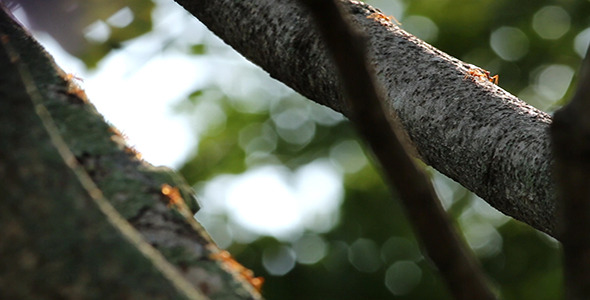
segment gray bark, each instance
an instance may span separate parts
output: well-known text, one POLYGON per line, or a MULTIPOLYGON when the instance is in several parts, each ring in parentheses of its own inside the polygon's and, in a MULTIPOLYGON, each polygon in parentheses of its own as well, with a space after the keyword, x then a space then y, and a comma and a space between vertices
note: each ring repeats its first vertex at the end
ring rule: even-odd
MULTIPOLYGON (((380 11, 360 2, 345 0, 341 2, 356 28, 366 34, 369 50, 370 63, 375 70, 377 79, 386 94, 386 110, 397 115, 421 159, 475 193, 500 211, 551 235, 555 234, 555 194, 550 169, 552 159, 548 131, 552 119, 549 115, 530 106, 487 80, 470 75, 469 71, 477 68, 450 56, 422 41, 382 18, 374 17, 380 11)), ((337 74, 317 33, 310 18, 295 0, 258 0, 244 1, 222 0, 176 0, 217 35, 244 56, 267 71, 273 77, 314 101, 349 115, 337 74)))

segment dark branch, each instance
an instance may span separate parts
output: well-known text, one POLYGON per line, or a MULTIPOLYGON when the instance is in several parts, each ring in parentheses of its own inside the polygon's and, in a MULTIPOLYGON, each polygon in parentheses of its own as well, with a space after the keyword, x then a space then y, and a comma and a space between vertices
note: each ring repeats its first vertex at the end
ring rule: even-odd
POLYGON ((557 180, 559 201, 558 205, 561 223, 559 229, 559 235, 563 246, 566 295, 568 299, 590 299, 590 157, 590 47, 581 68, 576 92, 570 103, 557 112, 556 112, 551 130, 553 141, 555 179, 557 180))
POLYGON ((415 166, 401 141, 399 130, 400 126, 390 126, 398 121, 393 118, 388 119, 381 105, 383 97, 379 94, 365 59, 365 39, 358 33, 352 31, 341 15, 334 0, 301 0, 311 11, 329 50, 333 57, 345 88, 346 100, 353 123, 369 145, 381 165, 390 186, 395 187, 400 196, 412 223, 428 254, 437 267, 456 299, 496 299, 488 288, 483 275, 473 260, 467 248, 450 223, 427 177, 415 166))

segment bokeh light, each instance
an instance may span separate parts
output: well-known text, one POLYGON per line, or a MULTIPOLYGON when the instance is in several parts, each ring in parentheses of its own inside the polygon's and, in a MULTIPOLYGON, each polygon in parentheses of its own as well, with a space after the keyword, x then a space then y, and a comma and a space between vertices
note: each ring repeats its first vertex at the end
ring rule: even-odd
POLYGON ((406 295, 414 288, 419 284, 422 277, 422 272, 419 266, 412 261, 406 261, 402 260, 394 263, 387 269, 385 279, 385 284, 392 294, 397 296, 406 295))
POLYGON ((533 28, 538 35, 545 39, 557 39, 563 36, 570 28, 570 16, 564 9, 558 6, 545 6, 534 14, 532 24, 533 28))
POLYGON ((503 59, 507 61, 516 61, 527 55, 529 48, 529 42, 525 33, 520 29, 513 27, 503 26, 492 32, 490 39, 490 44, 495 53, 503 59))

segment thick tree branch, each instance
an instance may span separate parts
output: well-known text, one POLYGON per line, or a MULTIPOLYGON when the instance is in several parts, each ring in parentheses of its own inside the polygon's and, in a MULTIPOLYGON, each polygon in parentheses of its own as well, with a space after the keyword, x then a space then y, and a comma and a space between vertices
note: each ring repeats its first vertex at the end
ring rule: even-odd
POLYGON ((13 46, 13 41, 21 38, 7 32, 3 11, 0 4, 0 121, 0 189, 2 197, 0 204, 0 226, 3 232, 0 238, 0 296, 5 299, 78 298, 96 297, 100 298, 183 299, 207 299, 192 288, 168 262, 142 239, 106 201, 101 193, 76 161, 60 134, 59 130, 44 104, 43 99, 35 85, 26 64, 13 46))
POLYGON ((369 145, 383 168, 387 182, 396 189, 415 229, 428 255, 434 263, 456 299, 496 299, 488 287, 485 279, 464 242, 459 237, 443 209, 429 180, 414 164, 411 157, 407 153, 402 142, 402 133, 399 125, 391 125, 397 123, 397 118, 387 118, 382 107, 382 97, 379 93, 365 59, 365 37, 351 29, 342 16, 334 0, 301 0, 311 11, 322 35, 341 75, 351 119, 357 129, 369 145))
POLYGON ((590 172, 590 52, 589 48, 580 71, 578 86, 575 94, 570 103, 555 113, 554 120, 551 130, 555 160, 554 166, 555 178, 559 186, 558 193, 559 199, 558 206, 561 223, 559 227, 559 236, 563 246, 566 295, 568 299, 590 299, 590 234, 590 172))
MULTIPOLYGON (((363 3, 346 0, 342 2, 354 26, 368 35, 369 60, 386 95, 386 111, 392 115, 396 114, 423 160, 477 194, 502 212, 550 234, 554 234, 555 220, 555 197, 550 175, 551 155, 548 131, 551 119, 548 115, 530 106, 491 83, 468 75, 469 69, 475 67, 451 57, 411 35, 382 18, 375 17, 379 11, 363 3)), ((299 8, 294 0, 258 0, 244 1, 222 0, 176 0, 217 35, 243 55, 269 72, 271 76, 288 85, 306 97, 350 116, 350 109, 345 105, 342 87, 320 39, 312 28, 310 16, 299 8)))
MULTIPOLYGON (((47 281, 46 293, 70 289, 74 292, 96 293, 100 298, 130 298, 259 299, 261 295, 240 275, 243 271, 218 259, 219 250, 196 221, 187 205, 197 208, 189 187, 176 174, 164 168, 156 168, 138 159, 136 152, 125 145, 124 140, 117 130, 109 125, 86 99, 84 94, 20 25, 11 18, 8 11, 0 4, 0 56, 2 67, 0 86, 0 121, 0 189, 8 201, 0 201, 8 209, 0 209, 0 223, 4 229, 13 223, 23 227, 25 239, 16 244, 0 237, 0 252, 5 259, 12 260, 8 267, 0 267, 0 290, 14 292, 15 299, 36 297, 27 295, 27 291, 35 292, 35 278, 15 276, 9 274, 34 273, 63 282, 47 281), (40 263, 29 266, 23 265, 18 256, 29 250, 40 263), (43 243, 63 246, 62 252, 43 248, 43 243), (109 231, 101 229, 112 219, 118 220, 109 231), (39 127, 38 118, 53 124, 50 128, 39 127), (126 246, 124 237, 137 243, 126 246), (117 230, 128 234, 116 239, 117 230), (139 257, 143 253, 153 253, 147 259, 139 257), (165 256, 167 263, 148 243, 165 256), (168 277, 152 275, 159 271, 168 277), (104 214, 105 208, 111 207, 110 214, 104 214), (10 283, 17 281, 20 286, 12 287, 10 283), (67 282, 78 276, 79 282, 67 282), (135 285, 126 287, 124 281, 135 285), (74 170, 75 178, 67 168, 74 170), (81 246, 74 244, 81 239, 81 246), (62 156, 56 155, 55 147, 62 156), (179 290, 175 297, 174 287, 179 290)), ((69 295, 64 291, 65 298, 81 298, 78 294, 69 295)))

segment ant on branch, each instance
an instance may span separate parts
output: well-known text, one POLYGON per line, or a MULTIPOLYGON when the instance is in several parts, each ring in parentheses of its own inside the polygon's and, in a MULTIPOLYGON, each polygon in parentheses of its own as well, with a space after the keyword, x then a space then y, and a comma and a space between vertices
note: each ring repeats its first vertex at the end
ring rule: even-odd
POLYGON ((260 292, 264 281, 264 277, 255 277, 253 272, 242 265, 233 258, 229 252, 223 250, 219 252, 211 254, 211 258, 219 261, 223 263, 227 267, 238 273, 244 280, 251 284, 254 289, 258 292, 260 292))
POLYGON ((471 74, 472 77, 477 78, 484 81, 489 81, 497 85, 499 79, 499 75, 497 75, 491 76, 490 72, 489 71, 478 68, 474 69, 475 68, 470 68, 464 78, 468 78, 471 74))
POLYGON ((367 18, 371 18, 380 21, 382 21, 390 23, 396 23, 397 25, 401 25, 401 24, 395 17, 391 16, 387 16, 379 12, 375 12, 367 16, 367 18))

